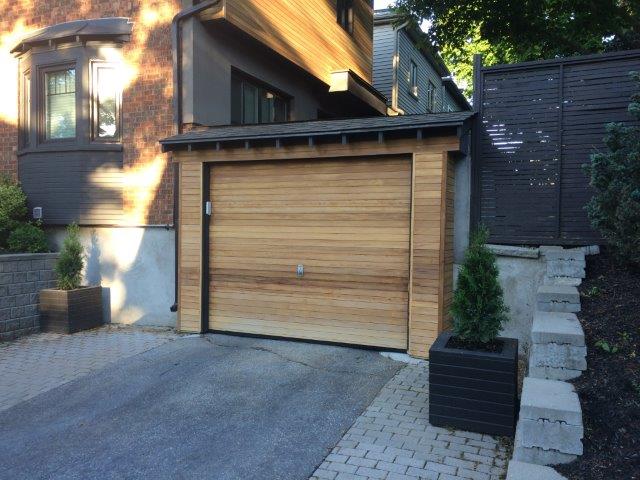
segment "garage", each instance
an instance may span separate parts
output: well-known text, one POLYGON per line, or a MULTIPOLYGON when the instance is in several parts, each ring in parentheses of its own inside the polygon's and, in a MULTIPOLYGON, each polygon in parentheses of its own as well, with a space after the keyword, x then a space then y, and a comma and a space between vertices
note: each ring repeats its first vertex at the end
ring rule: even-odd
POLYGON ((403 349, 407 349, 411 164, 409 158, 392 157, 381 159, 331 160, 238 163, 214 165, 210 172, 212 211, 209 242, 209 327, 214 330, 270 335, 403 349))
POLYGON ((388 117, 213 128, 176 135, 160 142, 179 166, 178 275, 178 328, 185 332, 220 331, 402 350, 418 357, 426 357, 430 345, 447 323, 453 284, 453 202, 455 161, 465 155, 465 127, 469 112, 402 117, 388 117))

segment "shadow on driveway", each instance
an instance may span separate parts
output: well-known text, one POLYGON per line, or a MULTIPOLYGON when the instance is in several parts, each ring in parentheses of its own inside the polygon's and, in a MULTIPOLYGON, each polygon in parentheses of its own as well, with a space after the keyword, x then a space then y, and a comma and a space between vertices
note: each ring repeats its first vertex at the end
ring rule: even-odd
POLYGON ((0 413, 0 478, 23 479, 49 478, 89 479, 186 478, 235 479, 307 479, 381 388, 402 365, 371 351, 323 345, 208 334, 204 337, 186 337, 116 363, 102 370, 50 391, 0 413))

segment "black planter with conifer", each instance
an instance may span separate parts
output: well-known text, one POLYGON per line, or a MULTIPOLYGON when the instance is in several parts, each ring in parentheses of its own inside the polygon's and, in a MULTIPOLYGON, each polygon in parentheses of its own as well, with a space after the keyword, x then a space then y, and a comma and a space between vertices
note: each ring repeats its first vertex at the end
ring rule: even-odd
POLYGON ((441 333, 430 349, 429 360, 429 420, 432 425, 497 435, 514 436, 518 409, 517 379, 518 375, 518 340, 497 336, 506 318, 507 308, 504 303, 502 290, 498 281, 498 271, 495 257, 485 244, 488 234, 485 229, 481 229, 473 235, 460 272, 451 310, 454 331, 441 333))

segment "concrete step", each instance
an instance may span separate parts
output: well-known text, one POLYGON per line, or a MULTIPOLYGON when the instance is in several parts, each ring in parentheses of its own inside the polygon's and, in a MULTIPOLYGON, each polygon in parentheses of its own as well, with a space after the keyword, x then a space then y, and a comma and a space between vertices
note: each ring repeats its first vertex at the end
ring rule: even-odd
POLYGON ((542 465, 549 465, 572 462, 582 452, 582 444, 583 432, 582 413, 578 397, 572 385, 564 382, 527 377, 524 381, 521 400, 521 406, 514 447, 514 460, 542 465))
POLYGON ((506 480, 566 480, 566 477, 559 474, 550 467, 516 461, 517 460, 510 460, 506 480))
POLYGON ((541 285, 538 289, 536 296, 537 311, 552 312, 579 312, 581 308, 580 305, 580 297, 577 288, 573 286, 561 285, 541 285))
POLYGON ((571 345, 561 345, 553 343, 541 344, 535 343, 531 345, 529 365, 536 367, 543 367, 564 368, 583 371, 587 369, 586 354, 586 346, 579 347, 571 345))
POLYGON ((582 425, 582 412, 578 396, 573 386, 566 382, 525 377, 523 385, 521 400, 520 418, 535 420, 544 419, 551 422, 561 422, 571 425, 582 425))
POLYGON ((585 346, 585 338, 583 329, 576 315, 570 312, 535 312, 531 332, 531 339, 532 343, 549 343, 564 344, 578 346, 585 346))

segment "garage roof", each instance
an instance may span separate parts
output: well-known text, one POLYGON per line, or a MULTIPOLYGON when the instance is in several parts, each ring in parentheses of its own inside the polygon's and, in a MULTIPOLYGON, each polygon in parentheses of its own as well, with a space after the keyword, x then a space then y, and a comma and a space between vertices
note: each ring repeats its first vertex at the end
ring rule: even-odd
POLYGON ((361 133, 380 133, 405 130, 419 130, 444 127, 457 127, 462 125, 475 113, 467 111, 432 114, 378 117, 277 123, 253 125, 211 127, 204 130, 197 130, 169 137, 160 141, 164 151, 168 151, 180 149, 186 145, 200 145, 220 142, 262 140, 280 140, 297 137, 316 137, 349 135, 361 133))

